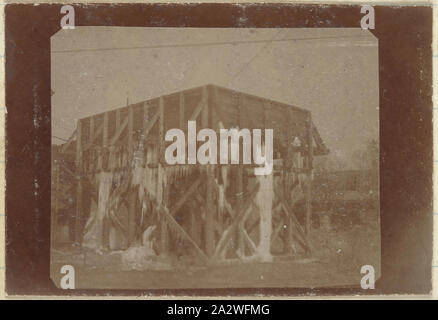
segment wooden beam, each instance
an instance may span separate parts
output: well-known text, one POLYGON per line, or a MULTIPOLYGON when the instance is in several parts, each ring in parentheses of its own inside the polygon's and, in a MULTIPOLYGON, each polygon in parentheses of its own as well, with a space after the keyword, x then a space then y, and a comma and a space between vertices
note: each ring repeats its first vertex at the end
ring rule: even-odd
MULTIPOLYGON (((204 234, 205 238, 205 246, 207 255, 210 257, 214 254, 215 242, 215 232, 214 228, 215 222, 214 218, 215 214, 214 195, 214 164, 208 164, 205 171, 206 184, 205 207, 205 230, 204 234)), ((202 110, 202 128, 209 128, 209 108, 208 103, 202 110)), ((208 102, 208 94, 207 89, 205 86, 203 89, 203 99, 208 102)))
POLYGON ((182 206, 188 199, 193 192, 197 191, 197 189, 201 182, 201 178, 199 178, 195 180, 195 182, 190 185, 190 186, 184 193, 181 197, 170 210, 171 215, 174 216, 182 206))
POLYGON ((290 207, 285 201, 281 201, 281 207, 286 215, 292 217, 293 220, 295 224, 297 224, 296 228, 297 226, 298 231, 304 235, 305 235, 305 231, 299 222, 294 213, 290 207))
MULTIPOLYGON (((216 181, 219 181, 222 171, 222 167, 218 161, 217 161, 215 178, 211 186, 214 187, 214 193, 216 193, 216 201, 215 220, 216 220, 215 224, 220 235, 222 234, 224 228, 223 223, 224 225, 223 216, 223 207, 221 208, 219 201, 220 200, 219 193, 219 187, 216 181)), ((211 127, 215 132, 219 132, 219 120, 218 116, 220 111, 219 110, 220 106, 219 105, 217 88, 214 86, 210 86, 210 91, 208 97, 208 106, 211 116, 210 115, 211 121, 211 127)), ((225 190, 222 192, 225 193, 225 190)), ((225 198, 225 195, 222 197, 225 198)), ((225 199, 222 200, 225 201, 225 199)))
POLYGON ((211 110, 214 110, 214 118, 212 119, 213 126, 218 133, 220 129, 224 129, 224 127, 222 121, 224 118, 222 114, 222 107, 220 103, 219 96, 219 94, 216 86, 212 86, 212 105, 211 110))
MULTIPOLYGON (((290 215, 291 213, 285 211, 284 219, 281 223, 281 227, 285 227, 279 230, 283 230, 283 253, 288 254, 292 253, 292 223, 290 215)), ((287 170, 285 165, 283 165, 282 170, 282 177, 281 179, 282 189, 279 195, 280 197, 280 201, 284 201, 287 202, 290 194, 291 188, 288 182, 288 171, 290 171, 289 165, 287 170)), ((292 136, 289 131, 286 138, 287 144, 287 153, 286 158, 283 159, 283 163, 286 163, 292 159, 289 158, 290 154, 289 153, 289 149, 292 143, 292 136)), ((290 122, 293 123, 293 119, 291 115, 290 122)), ((292 111, 290 110, 289 114, 292 115, 292 111)), ((299 187, 298 185, 298 181, 295 187, 299 187)))
MULTIPOLYGON (((247 230, 248 234, 251 234, 255 227, 259 225, 260 221, 260 216, 256 216, 252 223, 248 226, 247 230)), ((282 210, 281 203, 281 201, 274 205, 273 203, 273 207, 272 210, 273 214, 274 214, 280 210, 282 210)))
MULTIPOLYGON (((239 214, 242 209, 243 203, 243 178, 244 168, 242 164, 238 164, 236 170, 236 181, 235 179, 236 187, 237 198, 236 205, 236 210, 239 214)), ((245 253, 244 241, 243 236, 239 229, 243 228, 243 227, 235 229, 237 231, 236 235, 238 252, 240 252, 244 257, 245 253)), ((242 114, 241 109, 243 101, 243 95, 239 93, 237 106, 238 112, 238 123, 239 129, 242 129, 241 122, 242 114)), ((243 157, 241 157, 242 153, 242 148, 238 148, 240 149, 239 162, 243 162, 243 157)), ((243 223, 244 222, 240 222, 239 225, 243 223)))
MULTIPOLYGON (((109 248, 109 235, 110 223, 110 219, 107 211, 106 214, 103 219, 102 242, 104 248, 109 248)), ((103 151, 108 145, 108 129, 109 117, 107 112, 105 112, 103 116, 103 129, 102 136, 103 134, 102 143, 103 151)), ((105 169, 105 165, 103 162, 103 156, 102 159, 102 171, 110 169, 109 168, 109 159, 107 159, 106 167, 105 169)))
POLYGON ((247 233, 245 229, 245 223, 249 215, 251 214, 252 210, 251 211, 252 207, 251 205, 248 210, 246 210, 244 215, 242 218, 238 223, 238 228, 237 228, 241 243, 240 244, 241 248, 238 252, 238 256, 240 256, 240 258, 244 258, 246 256, 245 251, 245 244, 247 244, 247 247, 250 249, 251 253, 255 252, 256 248, 256 247, 247 233))
POLYGON ((257 247, 256 246, 250 237, 245 229, 246 228, 240 228, 240 231, 243 236, 243 238, 245 242, 246 243, 248 248, 250 248, 251 254, 255 253, 257 251, 257 247))
POLYGON ((62 147, 60 151, 62 152, 60 153, 64 153, 69 147, 73 141, 73 140, 76 136, 77 134, 77 130, 74 130, 72 134, 67 141, 62 147))
MULTIPOLYGON (((130 246, 135 242, 136 238, 136 209, 137 193, 135 189, 131 189, 129 192, 128 213, 128 242, 130 246)), ((133 161, 130 160, 133 158, 134 150, 134 139, 133 120, 134 122, 133 115, 133 108, 130 106, 128 106, 127 126, 128 144, 128 161, 131 161, 131 165, 130 170, 133 170, 133 161)))
MULTIPOLYGON (((159 128, 158 137, 159 141, 158 154, 158 168, 159 172, 158 177, 158 188, 163 188, 163 180, 162 182, 163 175, 159 173, 163 171, 162 162, 163 164, 164 144, 164 98, 160 96, 159 101, 159 107, 158 111, 159 119, 159 128)), ((160 254, 164 255, 168 255, 169 247, 169 238, 167 225, 165 219, 160 219, 160 254)), ((168 204, 167 201, 165 194, 167 194, 167 189, 165 193, 163 189, 163 202, 165 209, 168 204)), ((170 186, 166 185, 166 189, 170 186)))
POLYGON ((309 113, 307 123, 307 145, 308 143, 307 165, 306 182, 305 186, 306 186, 305 194, 306 210, 306 217, 305 215, 306 222, 305 227, 306 233, 308 236, 311 230, 312 218, 312 212, 311 193, 312 183, 311 179, 313 164, 313 129, 312 120, 310 112, 309 113))
MULTIPOLYGON (((204 198, 201 194, 200 195, 199 189, 195 194, 194 196, 197 201, 201 204, 205 204, 206 202, 204 198)), ((204 177, 205 179, 205 175, 201 175, 204 177)), ((206 188, 206 183, 205 185, 205 190, 206 188)))
POLYGON ((313 168, 313 127, 311 113, 309 112, 307 123, 307 130, 308 150, 308 156, 307 169, 311 172, 313 168))
POLYGON ((283 228, 284 223, 283 220, 280 220, 280 222, 275 228, 272 233, 271 238, 271 244, 273 244, 277 238, 280 233, 280 232, 283 228))
MULTIPOLYGON (((233 220, 235 216, 235 213, 233 209, 229 203, 226 199, 225 197, 224 199, 224 207, 227 211, 233 220)), ((216 193, 220 192, 219 191, 219 187, 217 183, 215 183, 216 193)))
POLYGON ((206 91, 207 93, 206 87, 203 87, 202 90, 201 100, 200 101, 193 112, 189 119, 190 120, 196 120, 204 107, 207 105, 207 96, 206 91))
POLYGON ((237 215, 231 224, 224 232, 217 245, 215 250, 214 257, 219 257, 222 251, 226 246, 235 233, 235 229, 237 228, 240 221, 245 215, 247 211, 251 209, 252 201, 254 196, 261 186, 257 183, 253 188, 248 194, 247 198, 242 207, 242 210, 237 212, 237 215))
POLYGON ((92 140, 94 135, 95 125, 94 116, 91 116, 89 119, 89 132, 90 130, 89 136, 89 140, 92 140))
POLYGON ((204 261, 208 261, 208 258, 198 245, 196 243, 187 233, 175 220, 166 207, 162 206, 160 206, 160 210, 164 217, 172 227, 173 230, 175 230, 189 242, 193 247, 197 253, 204 261))
POLYGON ((310 253, 311 252, 311 248, 307 237, 304 230, 294 214, 293 213, 289 216, 292 218, 293 222, 293 227, 297 232, 292 232, 292 237, 298 240, 298 244, 300 244, 306 252, 310 253))
POLYGON ((102 134, 103 136, 102 141, 102 145, 103 147, 107 147, 108 145, 108 141, 109 123, 109 117, 107 112, 104 113, 103 124, 103 130, 102 134))
MULTIPOLYGON (((89 141, 84 147, 83 145, 83 151, 85 151, 87 150, 94 145, 95 140, 97 139, 102 132, 103 130, 104 125, 103 123, 96 129, 94 128, 94 130, 92 138, 89 141)), ((93 123, 93 128, 94 126, 94 124, 93 123)))
POLYGON ((160 96, 159 101, 159 108, 157 114, 158 114, 159 126, 158 138, 159 140, 159 148, 158 153, 160 158, 159 160, 159 164, 163 163, 161 158, 163 157, 164 149, 165 145, 164 144, 164 98, 160 96))
POLYGON ((55 177, 54 182, 55 186, 54 190, 55 196, 53 197, 54 201, 54 207, 52 207, 51 218, 51 241, 52 249, 54 244, 55 243, 56 243, 58 239, 57 240, 58 230, 58 220, 57 220, 59 205, 58 207, 59 199, 58 201, 59 195, 59 175, 60 167, 56 159, 54 162, 54 171, 55 177))
POLYGON ((150 131, 153 127, 154 125, 160 117, 160 110, 158 110, 154 115, 150 121, 148 121, 146 127, 144 129, 144 134, 143 132, 145 139, 146 139, 150 131))
POLYGON ((196 207, 195 209, 195 204, 192 204, 191 207, 189 219, 190 219, 190 235, 196 244, 200 245, 201 241, 200 237, 200 233, 198 229, 199 222, 196 214, 197 212, 196 207))
MULTIPOLYGON (((168 256, 169 250, 169 242, 170 244, 169 229, 168 225, 165 220, 166 219, 162 219, 161 224, 162 229, 161 229, 163 233, 161 239, 162 250, 164 250, 160 253, 163 253, 168 256)), ((170 184, 166 184, 166 185, 163 189, 163 199, 162 203, 164 208, 168 208, 169 204, 170 184)))
POLYGON ((313 138, 316 144, 316 149, 312 151, 314 151, 314 155, 326 155, 329 153, 329 149, 326 146, 318 131, 312 122, 312 132, 313 138))
POLYGON ((286 213, 284 218, 284 222, 281 224, 284 224, 284 228, 283 247, 283 253, 286 254, 291 254, 292 252, 293 231, 293 222, 291 216, 287 213, 286 213))
MULTIPOLYGON (((114 145, 120 137, 124 130, 128 127, 129 121, 129 115, 128 113, 128 117, 124 119, 124 120, 120 126, 118 130, 112 138, 110 139, 109 144, 110 145, 114 145)), ((128 138, 129 141, 129 136, 128 138)), ((128 134, 129 135, 129 131, 128 134)))
POLYGON ((237 232, 236 230, 239 226, 239 222, 244 218, 247 212, 247 211, 251 210, 252 203, 252 199, 249 199, 249 201, 247 200, 244 210, 241 212, 239 214, 236 218, 231 224, 224 232, 219 240, 215 250, 214 257, 215 258, 219 257, 224 249, 225 249, 229 241, 234 237, 237 232))
POLYGON ((75 243, 81 243, 82 239, 82 227, 83 205, 83 188, 82 181, 83 169, 82 171, 83 166, 83 162, 82 153, 83 153, 82 146, 82 124, 80 118, 77 122, 77 126, 76 133, 77 131, 76 146, 76 174, 77 178, 76 185, 76 205, 75 228, 75 243))
POLYGON ((119 227, 119 228, 123 233, 126 237, 128 234, 128 232, 126 227, 118 218, 113 211, 109 210, 108 215, 109 213, 109 218, 112 223, 115 223, 113 224, 119 227))
POLYGON ((128 106, 128 125, 127 123, 128 132, 127 130, 128 136, 128 148, 129 156, 131 156, 134 152, 134 127, 133 129, 134 123, 134 119, 133 110, 132 106, 128 106))
MULTIPOLYGON (((94 116, 91 116, 89 119, 89 137, 88 142, 90 146, 94 140, 95 125, 94 116)), ((90 170, 91 164, 93 160, 92 158, 91 160, 91 154, 89 153, 87 154, 90 155, 83 160, 86 160, 86 164, 84 168, 84 174, 88 174, 94 171, 94 167, 93 170, 90 170)))
POLYGON ((121 121, 120 108, 116 110, 116 131, 117 133, 120 128, 121 122, 121 121))
MULTIPOLYGON (((238 215, 241 211, 243 206, 243 166, 239 164, 236 169, 236 181, 235 179, 236 187, 237 198, 236 205, 236 210, 238 213, 238 215)), ((243 237, 239 229, 236 229, 237 233, 236 235, 238 251, 242 253, 243 256, 244 254, 244 242, 243 237)))
POLYGON ((149 104, 146 102, 144 102, 143 109, 143 139, 146 139, 146 130, 148 126, 149 118, 149 112, 148 114, 149 108, 149 104))
POLYGON ((291 218, 293 222, 293 227, 299 232, 291 234, 296 237, 298 234, 302 239, 302 244, 306 251, 310 251, 310 247, 308 243, 308 239, 305 231, 299 222, 294 213, 291 209, 286 202, 283 201, 281 202, 282 208, 291 218))
POLYGON ((143 122, 142 141, 144 150, 144 154, 146 155, 143 163, 145 166, 148 161, 147 158, 149 154, 151 147, 149 143, 148 144, 146 139, 147 137, 146 131, 148 126, 149 120, 149 108, 150 106, 148 102, 144 102, 143 107, 143 122))
POLYGON ((269 120, 269 112, 271 108, 271 103, 269 102, 263 102, 263 124, 265 129, 268 128, 269 120))

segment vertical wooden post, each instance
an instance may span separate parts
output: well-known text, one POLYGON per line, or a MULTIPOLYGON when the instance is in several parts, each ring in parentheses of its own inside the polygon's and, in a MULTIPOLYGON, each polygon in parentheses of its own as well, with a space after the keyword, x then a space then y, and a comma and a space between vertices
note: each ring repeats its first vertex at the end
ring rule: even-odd
POLYGON ((206 252, 209 257, 213 256, 215 248, 215 233, 214 226, 215 206, 213 202, 214 200, 214 174, 215 170, 214 165, 208 163, 206 170, 206 182, 207 186, 206 191, 206 202, 205 211, 206 209, 205 216, 206 219, 205 224, 205 234, 206 252))
MULTIPOLYGON (((103 218, 102 240, 102 244, 104 248, 109 248, 109 233, 110 223, 108 215, 108 212, 105 212, 105 216, 103 218)), ((108 147, 108 125, 109 119, 108 114, 106 111, 103 116, 103 123, 102 140, 103 154, 107 153, 106 152, 106 148, 108 147)), ((102 172, 105 170, 103 160, 105 158, 102 158, 102 172)), ((104 183, 110 183, 109 181, 105 181, 104 183)), ((108 162, 107 165, 106 170, 108 170, 108 162)))
MULTIPOLYGON (((91 116, 89 120, 89 131, 88 142, 91 149, 93 149, 93 144, 95 128, 95 121, 94 116, 91 116)), ((84 168, 84 175, 88 175, 92 174, 92 176, 94 171, 93 166, 93 162, 92 164, 93 159, 91 157, 91 153, 92 152, 88 151, 89 156, 85 157, 85 161, 87 161, 84 168)))
MULTIPOLYGON (((291 155, 292 156, 289 152, 291 145, 293 141, 292 132, 289 127, 289 130, 286 130, 286 143, 285 154, 282 155, 283 160, 282 177, 282 182, 283 186, 282 195, 283 199, 281 200, 290 205, 289 199, 291 194, 290 185, 290 180, 289 182, 292 167, 291 160, 292 162, 291 155)), ((292 247, 293 236, 292 232, 293 223, 291 215, 294 213, 288 212, 284 214, 284 227, 285 227, 283 235, 283 254, 293 254, 293 245, 292 247)), ((291 125, 295 122, 291 110, 288 115, 291 125)), ((289 207, 291 207, 291 211, 293 209, 293 205, 289 207)))
POLYGON ((164 109, 164 98, 160 96, 159 101, 159 117, 158 122, 159 120, 158 127, 159 130, 158 135, 158 140, 159 138, 158 145, 158 165, 162 165, 163 160, 164 156, 164 109))
POLYGON ((55 180, 54 178, 55 184, 55 190, 51 191, 54 192, 54 196, 52 195, 53 200, 54 198, 54 207, 51 213, 51 247, 53 248, 54 244, 57 242, 58 238, 57 236, 58 232, 58 224, 57 220, 58 212, 59 205, 58 207, 59 187, 59 170, 60 168, 58 163, 57 160, 54 160, 54 168, 55 180))
MULTIPOLYGON (((120 109, 119 107, 116 111, 115 118, 116 116, 115 125, 115 132, 116 134, 120 131, 119 130, 121 124, 121 120, 120 109)), ((116 154, 116 157, 117 159, 115 167, 118 169, 121 169, 121 164, 119 158, 121 155, 118 149, 115 150, 116 154)))
POLYGON ((119 107, 116 111, 116 128, 115 132, 117 133, 120 127, 121 120, 120 115, 120 109, 119 107))
MULTIPOLYGON (((116 134, 117 132, 118 134, 121 123, 121 121, 120 109, 119 107, 116 111, 115 131, 116 134)), ((116 164, 116 168, 121 169, 122 165, 119 159, 120 159, 121 154, 119 150, 117 149, 115 150, 116 154, 116 158, 117 158, 116 164)))
POLYGON ((311 198, 312 182, 311 178, 313 165, 313 143, 312 124, 312 120, 310 111, 308 116, 307 131, 307 149, 307 153, 306 188, 305 192, 306 212, 306 224, 305 228, 307 236, 311 232, 312 217, 312 207, 311 198))
POLYGON ((90 122, 90 129, 89 138, 89 142, 93 141, 94 136, 94 132, 95 126, 94 116, 91 116, 89 120, 90 122))
MULTIPOLYGON (((240 216, 242 209, 243 211, 243 166, 239 164, 236 169, 236 194, 237 198, 236 207, 236 216, 240 216)), ((242 255, 243 257, 245 254, 244 249, 244 241, 243 236, 239 228, 236 229, 237 233, 237 246, 238 250, 242 255)))
POLYGON ((134 139, 133 132, 134 134, 133 123, 134 122, 133 115, 133 108, 130 106, 128 106, 128 149, 129 155, 133 154, 134 150, 134 139))
MULTIPOLYGON (((95 177, 96 173, 100 173, 103 169, 103 149, 97 148, 97 162, 94 167, 93 174, 95 177)), ((93 116, 90 120, 90 143, 94 137, 94 129, 95 125, 94 121, 94 117, 93 116)), ((104 115, 103 121, 103 125, 102 138, 103 136, 103 132, 105 129, 105 117, 104 115)), ((104 146, 104 144, 102 141, 102 146, 104 146)), ((90 147, 94 148, 94 145, 90 147)))
MULTIPOLYGON (((220 108, 218 98, 218 94, 216 86, 212 86, 211 89, 210 99, 209 101, 210 107, 209 107, 211 115, 211 124, 212 128, 216 132, 218 137, 220 137, 220 130, 218 122, 220 121, 219 117, 221 113, 219 109, 220 108)), ((216 222, 220 235, 222 235, 224 227, 223 224, 223 215, 224 213, 220 211, 219 198, 219 193, 216 196, 217 199, 216 204, 216 222)), ((221 166, 218 158, 216 168, 217 168, 215 176, 218 182, 219 181, 222 170, 221 166)), ((220 158, 220 155, 217 157, 220 158)))
POLYGON ((106 111, 103 116, 103 122, 102 139, 102 146, 104 150, 108 147, 108 134, 109 130, 108 126, 109 120, 108 114, 106 111))
MULTIPOLYGON (((237 216, 240 215, 243 208, 243 165, 239 163, 237 166, 236 183, 237 208, 236 213, 237 216)), ((237 228, 237 246, 238 250, 243 257, 245 255, 245 251, 243 235, 240 230, 240 228, 237 228)), ((239 94, 237 109, 238 107, 238 122, 239 130, 242 130, 241 117, 242 116, 241 107, 243 98, 242 94, 239 94)), ((243 156, 242 147, 239 147, 239 162, 243 162, 243 156)), ((240 146, 240 141, 238 141, 238 142, 240 146)), ((241 222, 240 225, 244 222, 241 222)))
POLYGON ((80 118, 77 122, 76 152, 76 206, 75 229, 75 243, 82 243, 82 222, 83 200, 83 193, 82 176, 83 172, 82 168, 83 164, 82 157, 82 124, 80 118))
POLYGON ((143 133, 141 137, 143 141, 142 142, 144 150, 145 157, 144 158, 143 166, 147 166, 147 158, 150 151, 150 147, 147 139, 147 135, 146 132, 149 121, 149 106, 148 102, 144 102, 143 109, 143 133))
MULTIPOLYGON (((137 193, 130 188, 129 194, 128 209, 128 242, 130 246, 135 242, 136 238, 136 207, 137 193)), ((133 162, 134 146, 134 139, 133 132, 134 134, 133 125, 133 110, 131 106, 128 106, 128 126, 127 130, 128 138, 128 160, 129 170, 133 170, 134 160, 133 162)))
MULTIPOLYGON (((201 247, 201 234, 199 226, 199 220, 197 215, 199 214, 199 209, 195 203, 191 201, 190 206, 190 217, 189 215, 190 223, 190 235, 196 244, 201 247)), ((180 129, 186 132, 187 127, 185 121, 185 115, 184 111, 185 107, 185 98, 183 93, 181 93, 180 98, 180 113, 179 111, 180 119, 179 117, 180 125, 180 129)), ((186 153, 187 151, 187 145, 186 147, 186 153)))
POLYGON ((293 233, 292 229, 293 223, 292 218, 290 214, 288 214, 284 216, 284 225, 286 226, 283 241, 283 253, 287 255, 288 254, 293 254, 293 233))
MULTIPOLYGON (((283 239, 283 253, 286 254, 291 254, 292 252, 292 235, 293 237, 292 230, 293 223, 292 221, 291 212, 287 212, 289 213, 284 213, 284 218, 283 222, 285 229, 284 228, 283 239)), ((287 203, 289 203, 288 195, 290 195, 290 190, 287 189, 287 184, 286 182, 287 174, 285 167, 284 168, 286 160, 287 159, 283 158, 282 183, 283 190, 281 191, 282 197, 281 201, 283 201, 287 203)))
POLYGON ((200 236, 198 228, 198 222, 197 218, 196 213, 198 209, 195 203, 190 203, 190 229, 190 235, 194 241, 199 247, 200 245, 200 236))
POLYGON ((149 116, 148 114, 149 110, 149 106, 147 102, 145 102, 143 106, 143 139, 145 139, 147 138, 145 134, 148 124, 149 120, 149 116))
POLYGON ((308 154, 309 152, 308 159, 308 168, 310 172, 310 174, 313 169, 313 127, 311 114, 309 111, 308 122, 308 154))
MULTIPOLYGON (((161 173, 163 170, 163 166, 162 166, 164 154, 164 98, 160 96, 159 101, 159 135, 158 161, 158 170, 159 170, 157 182, 158 184, 158 188, 162 188, 162 201, 164 206, 168 206, 168 190, 164 190, 163 183, 163 174, 161 173)), ((168 255, 169 245, 169 238, 167 225, 167 221, 161 216, 160 223, 160 253, 163 255, 168 255)), ((167 184, 165 188, 170 188, 167 184)))
MULTIPOLYGON (((213 191, 214 193, 214 165, 208 164, 205 171, 206 180, 205 215, 205 230, 204 234, 205 240, 205 249, 207 256, 211 257, 213 255, 215 247, 214 219, 215 212, 214 210, 215 206, 213 202, 214 198, 213 191)), ((209 103, 207 87, 204 87, 202 93, 205 104, 202 110, 201 117, 201 125, 204 129, 209 127, 209 103)))

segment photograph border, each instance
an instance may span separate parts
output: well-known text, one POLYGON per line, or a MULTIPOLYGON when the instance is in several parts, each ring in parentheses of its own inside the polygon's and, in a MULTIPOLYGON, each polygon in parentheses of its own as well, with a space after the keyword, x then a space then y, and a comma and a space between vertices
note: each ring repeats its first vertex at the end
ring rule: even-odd
MULTIPOLYGON (((379 39, 380 194, 381 234, 381 278, 377 281, 375 290, 363 290, 358 287, 301 289, 287 288, 182 289, 162 290, 83 290, 65 291, 57 288, 50 279, 51 123, 50 37, 60 30, 61 4, 39 6, 11 4, 5 6, 5 43, 6 59, 5 78, 7 115, 6 115, 6 291, 8 295, 128 295, 241 296, 256 295, 275 296, 385 294, 429 294, 432 287, 431 267, 432 257, 432 227, 433 223, 432 194, 433 151, 432 144, 432 6, 406 7, 374 6, 376 26, 371 32, 379 39)), ((359 5, 232 4, 97 4, 93 5, 75 5, 75 25, 82 26, 237 28, 359 28, 362 15, 359 5)))

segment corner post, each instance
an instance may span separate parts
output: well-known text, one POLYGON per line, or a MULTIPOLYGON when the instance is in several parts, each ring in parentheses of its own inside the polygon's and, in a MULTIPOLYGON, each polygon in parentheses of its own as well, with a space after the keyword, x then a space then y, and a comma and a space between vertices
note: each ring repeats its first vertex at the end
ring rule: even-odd
MULTIPOLYGON (((128 209, 128 242, 129 246, 135 242, 136 234, 135 235, 136 227, 136 207, 137 193, 130 188, 129 194, 128 209)), ((128 105, 128 128, 127 126, 128 132, 128 164, 130 167, 131 172, 134 172, 133 168, 134 162, 133 156, 134 154, 134 140, 133 133, 134 135, 133 124, 134 120, 133 119, 133 111, 132 107, 128 105)))
POLYGON ((305 200, 306 204, 306 221, 305 230, 308 236, 311 230, 312 218, 312 205, 311 201, 312 183, 313 156, 313 133, 311 113, 309 112, 307 123, 307 157, 306 180, 305 200))
POLYGON ((83 172, 82 167, 83 169, 82 152, 83 154, 82 145, 82 124, 81 119, 78 119, 77 124, 76 150, 76 205, 75 228, 75 243, 82 243, 82 225, 83 197, 83 193, 82 176, 83 172))
MULTIPOLYGON (((108 215, 108 212, 106 212, 103 221, 102 240, 102 244, 104 248, 109 248, 109 235, 110 223, 108 215)), ((103 154, 106 154, 107 150, 106 149, 108 146, 108 124, 109 120, 107 111, 105 112, 103 116, 103 127, 102 140, 103 154)), ((102 158, 102 173, 105 169, 108 170, 109 164, 109 159, 107 159, 106 168, 102 158)), ((105 181, 105 183, 109 183, 110 182, 105 181)))
MULTIPOLYGON (((242 148, 239 148, 240 152, 239 157, 239 162, 242 162, 237 165, 236 184, 237 200, 236 204, 237 208, 236 212, 236 216, 240 215, 243 208, 243 177, 244 171, 243 165, 243 157, 242 148)), ((236 228, 237 249, 239 253, 243 256, 245 256, 245 250, 243 234, 241 232, 240 228, 236 228)), ((237 109, 238 109, 238 122, 239 130, 243 129, 242 128, 242 116, 241 107, 243 103, 243 98, 242 94, 239 94, 237 109)), ((238 225, 243 227, 244 221, 242 220, 238 225)), ((240 141, 238 141, 238 142, 240 146, 240 141)))
MULTIPOLYGON (((157 192, 161 194, 162 199, 161 200, 160 206, 162 205, 167 207, 168 203, 168 197, 169 193, 168 190, 164 190, 163 183, 163 171, 164 147, 164 98, 160 96, 159 101, 159 129, 158 168, 158 187, 162 190, 157 192)), ((164 255, 168 255, 169 247, 169 237, 168 233, 167 222, 164 218, 164 214, 160 218, 160 254, 164 255)), ((167 184, 166 189, 170 187, 167 184)))
MULTIPOLYGON (((206 178, 206 189, 205 222, 205 246, 206 252, 208 257, 212 257, 214 253, 215 245, 214 220, 215 211, 214 210, 215 206, 213 202, 214 198, 213 191, 214 193, 214 164, 207 164, 205 172, 206 178)), ((209 128, 209 103, 208 92, 207 87, 204 87, 202 93, 202 98, 205 102, 202 111, 201 116, 202 128, 209 128)))

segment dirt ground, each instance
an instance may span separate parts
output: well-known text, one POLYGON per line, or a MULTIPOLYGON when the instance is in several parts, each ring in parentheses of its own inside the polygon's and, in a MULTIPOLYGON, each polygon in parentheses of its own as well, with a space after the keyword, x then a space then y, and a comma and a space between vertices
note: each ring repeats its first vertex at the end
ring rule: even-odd
POLYGON ((362 265, 371 265, 375 267, 377 281, 380 274, 380 226, 378 214, 374 212, 368 212, 361 222, 341 230, 337 229, 320 227, 313 230, 310 238, 312 249, 312 259, 307 259, 275 261, 271 263, 262 263, 256 262, 224 266, 194 267, 177 267, 170 270, 124 270, 121 261, 120 254, 100 254, 69 246, 52 250, 51 272, 52 280, 58 285, 62 276, 60 270, 63 265, 68 264, 74 266, 76 288, 91 289, 163 289, 186 288, 312 288, 353 286, 358 287, 362 276, 360 270, 362 265))

